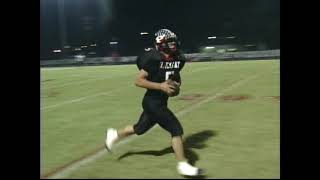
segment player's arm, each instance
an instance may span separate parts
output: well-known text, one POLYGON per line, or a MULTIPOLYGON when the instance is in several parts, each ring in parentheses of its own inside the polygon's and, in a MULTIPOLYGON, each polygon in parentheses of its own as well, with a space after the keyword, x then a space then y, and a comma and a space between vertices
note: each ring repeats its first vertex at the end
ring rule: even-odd
POLYGON ((135 84, 136 86, 148 89, 160 90, 168 94, 174 92, 175 87, 172 85, 168 84, 166 81, 161 83, 152 82, 148 80, 147 81, 148 73, 148 72, 142 69, 139 72, 135 81, 135 84))

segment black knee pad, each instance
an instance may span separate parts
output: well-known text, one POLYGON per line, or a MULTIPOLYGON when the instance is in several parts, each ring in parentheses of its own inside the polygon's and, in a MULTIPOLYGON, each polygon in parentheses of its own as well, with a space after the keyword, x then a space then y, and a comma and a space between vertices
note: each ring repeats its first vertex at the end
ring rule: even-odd
POLYGON ((134 131, 137 135, 141 135, 143 134, 151 128, 157 123, 151 119, 150 120, 150 115, 147 114, 149 113, 143 112, 140 117, 138 122, 133 126, 134 130, 134 131))
POLYGON ((143 134, 148 130, 143 128, 137 124, 136 124, 133 126, 134 130, 134 131, 136 135, 141 135, 143 134))
POLYGON ((183 129, 181 125, 180 124, 171 128, 170 133, 172 137, 177 136, 182 136, 183 134, 183 129))
POLYGON ((158 110, 157 115, 157 122, 162 128, 166 130, 173 136, 179 136, 183 135, 183 130, 182 126, 179 121, 173 113, 167 108, 162 108, 158 110))

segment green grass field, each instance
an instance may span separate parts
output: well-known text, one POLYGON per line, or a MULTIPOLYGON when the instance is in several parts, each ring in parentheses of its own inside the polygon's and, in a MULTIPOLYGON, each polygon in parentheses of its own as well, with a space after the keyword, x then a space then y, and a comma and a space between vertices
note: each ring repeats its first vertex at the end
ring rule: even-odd
MULTIPOLYGON (((177 116, 184 128, 187 157, 197 166, 206 169, 206 178, 280 178, 280 101, 274 97, 280 97, 280 59, 268 60, 232 61, 187 63, 182 73, 182 86, 180 96, 169 99, 169 107, 177 116), (248 98, 237 100, 225 100, 222 96, 243 96, 248 98), (197 94, 194 100, 183 100, 179 98, 197 94)), ((119 66, 103 66, 56 68, 41 68, 41 173, 45 175, 80 159, 87 154, 95 151, 104 146, 105 130, 109 127, 120 128, 128 124, 134 124, 138 119, 142 110, 141 103, 145 90, 134 86, 134 81, 137 70, 136 65, 121 65, 119 66)), ((112 154, 107 153, 64 174, 64 178, 186 178, 177 174, 175 157, 170 148, 170 134, 157 126, 144 135, 132 138, 116 147, 112 154)))

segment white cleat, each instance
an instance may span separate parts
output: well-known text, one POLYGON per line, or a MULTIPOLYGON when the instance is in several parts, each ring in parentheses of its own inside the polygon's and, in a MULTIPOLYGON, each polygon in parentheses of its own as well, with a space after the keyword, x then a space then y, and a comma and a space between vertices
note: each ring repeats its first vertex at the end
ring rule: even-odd
POLYGON ((194 167, 188 163, 186 162, 178 162, 177 169, 179 174, 186 176, 197 176, 201 174, 202 172, 202 170, 198 168, 194 167))
POLYGON ((107 131, 107 136, 105 140, 105 145, 107 150, 110 151, 111 151, 112 146, 115 140, 117 139, 118 135, 117 130, 112 128, 109 128, 107 131))

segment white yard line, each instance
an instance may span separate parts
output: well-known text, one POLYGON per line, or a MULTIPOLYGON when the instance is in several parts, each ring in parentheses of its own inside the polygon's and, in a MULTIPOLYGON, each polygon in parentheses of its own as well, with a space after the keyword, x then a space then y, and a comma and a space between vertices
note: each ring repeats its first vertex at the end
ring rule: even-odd
MULTIPOLYGON (((92 81, 92 82, 95 81, 100 80, 111 79, 117 77, 122 77, 131 76, 134 74, 124 74, 126 75, 112 76, 102 76, 92 79, 83 80, 71 82, 67 82, 62 84, 50 86, 44 86, 43 88, 44 90, 49 89, 56 88, 60 88, 72 85, 76 85, 85 84, 92 81)), ((82 77, 84 77, 83 75, 82 77)))
MULTIPOLYGON (((103 92, 96 94, 79 98, 74 99, 70 100, 64 101, 63 102, 52 105, 46 106, 40 109, 42 110, 51 109, 57 107, 59 107, 63 105, 70 104, 82 101, 88 99, 104 95, 112 93, 124 88, 118 88, 107 92, 103 92)), ((193 71, 190 71, 185 74, 186 75, 190 74, 204 70, 210 69, 214 69, 214 67, 203 67, 205 68, 200 68, 193 71)), ((83 83, 87 83, 83 81, 82 82, 78 82, 78 84, 83 83)), ((89 80, 87 81, 92 81, 90 80, 89 80)), ((98 79, 100 79, 99 77, 98 79)))
MULTIPOLYGON (((65 87, 71 85, 75 85, 84 84, 91 81, 101 80, 106 79, 110 79, 116 77, 122 77, 131 76, 135 74, 128 74, 130 75, 114 76, 101 76, 93 79, 89 79, 85 80, 78 82, 80 81, 73 82, 69 82, 62 84, 50 86, 44 86, 43 89, 58 88, 65 87)), ((186 72, 185 76, 186 75, 190 73, 193 74, 191 73, 202 71, 208 69, 214 69, 215 66, 213 66, 208 67, 200 68, 186 72)), ((77 75, 70 75, 73 77, 83 77, 85 76, 77 75)))
POLYGON ((64 105, 68 104, 72 104, 73 103, 78 102, 92 98, 104 95, 107 95, 119 90, 123 88, 116 88, 118 89, 114 89, 110 91, 99 93, 92 95, 83 97, 70 100, 61 102, 61 103, 56 104, 48 106, 46 106, 42 108, 41 109, 41 110, 50 109, 64 105))
MULTIPOLYGON (((182 116, 198 108, 202 105, 208 102, 213 100, 219 96, 220 96, 226 92, 234 89, 257 77, 262 75, 263 73, 260 74, 251 76, 234 83, 228 87, 217 93, 192 105, 183 110, 180 111, 175 114, 178 116, 182 116)), ((102 149, 96 153, 72 164, 48 177, 49 178, 55 179, 62 178, 66 176, 74 171, 80 167, 96 160, 109 152, 104 149, 102 149)), ((116 144, 114 148, 122 144, 125 144, 131 141, 136 138, 138 137, 136 136, 129 138, 125 141, 123 141, 118 144, 116 144)), ((151 130, 155 129, 153 128, 159 126, 154 126, 151 130)))

